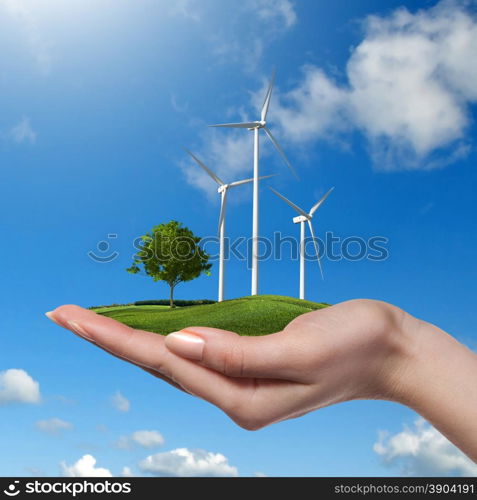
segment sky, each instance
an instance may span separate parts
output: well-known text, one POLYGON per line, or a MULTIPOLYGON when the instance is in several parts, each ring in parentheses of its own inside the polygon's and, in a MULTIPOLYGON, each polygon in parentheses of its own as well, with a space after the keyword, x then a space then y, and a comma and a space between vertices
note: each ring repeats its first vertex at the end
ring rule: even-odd
MULTIPOLYGON (((307 262, 307 299, 333 304, 356 297, 385 300, 443 328, 473 349, 477 348, 475 297, 476 196, 477 5, 474 1, 374 0, 347 1, 233 0, 70 0, 2 0, 0 8, 0 226, 2 241, 0 388, 1 475, 91 475, 334 476, 477 475, 477 468, 414 411, 390 402, 360 401, 345 403, 251 433, 236 426, 220 410, 165 385, 137 368, 112 358, 52 324, 43 313, 67 302, 88 306, 167 298, 167 286, 125 271, 132 261, 134 239, 159 223, 178 219, 202 237, 216 236, 219 204, 216 187, 189 159, 182 148, 190 148, 227 182, 250 177, 252 170, 252 135, 245 130, 212 130, 208 124, 257 119, 269 77, 277 69, 268 123, 301 178, 296 181, 263 135, 261 139, 261 174, 280 174, 265 182, 307 210, 332 186, 336 189, 313 218, 318 237, 331 233, 339 239, 384 237, 387 257, 378 261, 368 258, 342 259, 323 258, 324 281, 315 262, 307 262)), ((298 262, 287 255, 260 263, 260 293, 298 296, 298 262)), ((292 224, 293 211, 265 187, 261 187, 260 235, 298 236, 298 227, 292 224)), ((251 235, 251 187, 244 185, 230 193, 226 232, 231 239, 251 235)), ((226 299, 250 294, 250 273, 245 261, 235 257, 226 263, 226 299)), ((217 298, 217 264, 210 275, 176 287, 177 299, 217 298)))

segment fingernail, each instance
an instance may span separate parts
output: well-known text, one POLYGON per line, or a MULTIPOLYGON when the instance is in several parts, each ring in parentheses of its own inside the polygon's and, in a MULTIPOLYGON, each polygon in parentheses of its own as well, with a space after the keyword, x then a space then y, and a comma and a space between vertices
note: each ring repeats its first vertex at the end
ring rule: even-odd
POLYGON ((45 313, 45 314, 49 319, 59 326, 62 326, 55 317, 54 315, 54 311, 49 311, 45 313))
POLYGON ((173 332, 166 336, 166 347, 171 349, 172 351, 180 356, 195 360, 202 360, 202 356, 205 343, 203 339, 196 335, 181 331, 179 332, 173 332))
POLYGON ((83 327, 74 321, 67 321, 68 328, 70 328, 73 332, 86 339, 90 341, 94 342, 92 338, 89 335, 84 329, 83 327))

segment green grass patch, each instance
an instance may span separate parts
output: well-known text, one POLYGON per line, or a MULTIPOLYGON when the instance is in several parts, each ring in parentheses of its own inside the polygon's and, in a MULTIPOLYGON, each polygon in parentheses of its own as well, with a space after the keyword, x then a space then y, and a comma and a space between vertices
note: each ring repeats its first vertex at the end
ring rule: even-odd
POLYGON ((326 307, 330 304, 313 302, 289 297, 272 295, 261 295, 229 300, 219 303, 193 306, 171 309, 166 306, 139 306, 131 305, 97 308, 92 308, 95 312, 114 319, 135 328, 154 332, 164 335, 191 326, 208 326, 233 331, 241 335, 256 336, 264 335, 280 331, 292 320, 302 314, 326 307))

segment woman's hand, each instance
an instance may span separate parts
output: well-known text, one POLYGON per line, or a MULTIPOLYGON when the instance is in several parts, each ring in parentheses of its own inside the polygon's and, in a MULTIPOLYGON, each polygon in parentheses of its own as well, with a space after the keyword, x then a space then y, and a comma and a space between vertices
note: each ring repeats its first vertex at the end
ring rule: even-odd
POLYGON ((283 331, 260 337, 243 337, 231 332, 203 327, 190 327, 164 337, 155 333, 133 329, 111 319, 76 306, 63 306, 47 314, 52 320, 108 352, 137 366, 183 390, 206 400, 219 407, 244 429, 255 430, 275 422, 299 416, 318 408, 353 399, 386 399, 402 403, 416 410, 472 458, 477 461, 477 356, 437 327, 416 319, 398 308, 383 302, 367 300, 354 300, 298 316, 283 331))
POLYGON ((277 421, 298 416, 318 408, 343 401, 362 398, 379 398, 390 399, 398 387, 400 374, 405 368, 407 341, 401 327, 408 318, 404 312, 386 303, 364 300, 355 300, 296 317, 282 332, 260 337, 243 337, 231 332, 203 327, 191 327, 164 337, 150 332, 135 330, 113 320, 75 306, 64 306, 49 314, 50 318, 114 355, 131 362, 220 407, 239 425, 250 430, 257 429, 277 421))

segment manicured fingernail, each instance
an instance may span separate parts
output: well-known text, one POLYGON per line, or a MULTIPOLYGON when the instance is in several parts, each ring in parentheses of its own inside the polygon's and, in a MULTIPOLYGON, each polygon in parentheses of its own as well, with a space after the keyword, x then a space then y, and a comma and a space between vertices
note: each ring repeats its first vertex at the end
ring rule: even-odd
POLYGON ((180 356, 195 360, 201 360, 205 343, 203 339, 196 335, 182 331, 170 333, 166 338, 166 347, 170 348, 172 351, 180 356))
POLYGON ((74 321, 67 321, 68 328, 70 328, 73 332, 86 339, 90 341, 94 341, 93 340, 81 325, 80 325, 74 321))
POLYGON ((54 315, 54 311, 49 311, 44 314, 48 317, 48 318, 56 324, 60 326, 62 326, 55 317, 54 315))

